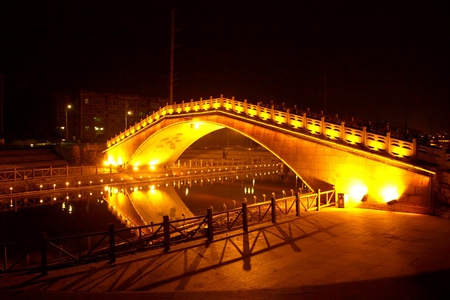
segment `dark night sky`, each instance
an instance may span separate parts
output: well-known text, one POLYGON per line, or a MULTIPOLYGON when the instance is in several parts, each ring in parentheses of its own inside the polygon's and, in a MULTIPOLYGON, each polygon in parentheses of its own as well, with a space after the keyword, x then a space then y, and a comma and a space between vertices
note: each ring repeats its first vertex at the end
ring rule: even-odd
MULTIPOLYGON (((234 96, 239 100, 248 99, 251 103, 272 101, 320 111, 324 108, 324 80, 326 72, 326 111, 376 121, 390 121, 393 126, 408 126, 426 132, 449 128, 449 53, 449 1, 230 1, 224 1, 181 1, 177 4, 176 23, 178 29, 175 36, 176 48, 175 70, 176 74, 175 101, 224 96, 234 96)), ((6 129, 17 128, 18 112, 29 106, 29 124, 44 124, 48 117, 51 91, 75 93, 84 90, 168 97, 170 40, 170 1, 3 1, 7 3, 0 4, 1 44, 0 70, 5 76, 6 129)))

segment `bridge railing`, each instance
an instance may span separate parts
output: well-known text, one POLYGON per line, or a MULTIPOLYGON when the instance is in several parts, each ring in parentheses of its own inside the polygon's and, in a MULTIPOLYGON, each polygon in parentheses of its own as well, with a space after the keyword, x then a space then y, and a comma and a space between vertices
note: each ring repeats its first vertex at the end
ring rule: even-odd
POLYGON ((40 238, 31 241, 4 243, 0 245, 1 260, 0 269, 0 274, 25 270, 29 271, 40 272, 45 275, 52 269, 77 265, 102 260, 108 260, 112 263, 116 261, 117 256, 151 249, 162 248, 168 253, 172 244, 204 238, 210 241, 214 240, 214 234, 235 230, 242 228, 243 232, 248 232, 248 226, 264 222, 276 223, 278 218, 290 215, 300 216, 302 206, 306 212, 315 205, 309 203, 309 198, 313 198, 317 211, 321 206, 335 205, 335 191, 328 191, 319 193, 300 195, 298 193, 278 199, 274 197, 267 201, 251 204, 244 201, 241 207, 227 210, 225 206, 223 212, 213 212, 213 208, 208 208, 206 215, 170 220, 168 216, 164 216, 162 223, 154 223, 147 225, 115 229, 113 223, 109 225, 108 230, 63 237, 48 238, 46 233, 42 233, 40 238), (305 198, 308 203, 304 206, 305 198))
POLYGON ((66 177, 76 175, 82 175, 105 174, 117 173, 117 170, 111 166, 103 166, 99 165, 91 166, 67 166, 61 167, 57 167, 29 168, 17 168, 0 170, 0 182, 11 182, 35 179, 54 178, 66 177))
POLYGON ((132 135, 156 121, 168 115, 181 114, 188 114, 198 112, 221 110, 247 116, 249 123, 253 120, 258 121, 269 122, 294 131, 335 141, 341 141, 352 146, 363 147, 368 151, 382 153, 400 159, 419 161, 429 163, 444 169, 450 169, 450 157, 446 150, 424 145, 418 145, 416 139, 408 140, 391 136, 389 129, 383 132, 373 131, 353 120, 347 123, 343 121, 339 122, 339 117, 327 118, 322 114, 313 114, 308 110, 303 112, 296 109, 284 108, 277 109, 274 104, 268 105, 247 103, 247 100, 238 101, 233 98, 221 98, 202 99, 195 101, 176 103, 161 108, 117 135, 107 142, 108 148, 132 135))

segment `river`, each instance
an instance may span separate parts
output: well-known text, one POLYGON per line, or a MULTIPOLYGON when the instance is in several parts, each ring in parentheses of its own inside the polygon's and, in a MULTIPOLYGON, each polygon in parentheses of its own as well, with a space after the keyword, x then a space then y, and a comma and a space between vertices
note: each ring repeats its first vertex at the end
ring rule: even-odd
MULTIPOLYGON (((52 205, 39 205, 0 213, 0 243, 27 240, 38 238, 41 232, 46 232, 48 237, 57 237, 106 230, 111 222, 118 228, 128 226, 143 225, 162 222, 163 215, 168 215, 172 220, 206 213, 206 209, 212 207, 214 212, 241 206, 245 198, 248 203, 260 202, 271 199, 273 192, 276 198, 283 197, 283 192, 290 195, 292 190, 298 190, 298 183, 295 176, 281 173, 277 170, 261 170, 246 173, 238 173, 219 174, 201 177, 188 177, 155 182, 135 182, 131 184, 116 185, 112 184, 96 187, 82 193, 72 192, 66 195, 68 201, 56 202, 52 205)), ((56 193, 52 196, 61 197, 63 192, 56 193)))

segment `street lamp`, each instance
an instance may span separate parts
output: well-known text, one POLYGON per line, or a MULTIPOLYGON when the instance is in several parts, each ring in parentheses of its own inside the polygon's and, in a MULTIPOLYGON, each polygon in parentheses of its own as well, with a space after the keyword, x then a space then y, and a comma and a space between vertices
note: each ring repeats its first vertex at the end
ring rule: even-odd
POLYGON ((68 109, 71 109, 72 106, 69 104, 68 104, 65 109, 65 123, 66 123, 65 125, 66 140, 67 142, 69 138, 68 121, 68 109))
POLYGON ((133 113, 130 111, 126 111, 125 116, 125 130, 127 129, 128 125, 128 115, 130 115, 133 113))

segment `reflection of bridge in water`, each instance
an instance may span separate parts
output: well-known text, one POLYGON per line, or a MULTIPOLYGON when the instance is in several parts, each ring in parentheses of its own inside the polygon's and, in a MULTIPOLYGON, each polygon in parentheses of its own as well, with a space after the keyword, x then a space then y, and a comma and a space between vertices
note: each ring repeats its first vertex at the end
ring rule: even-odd
POLYGON ((363 199, 368 207, 378 207, 392 200, 396 200, 398 211, 430 212, 432 208, 432 183, 436 172, 449 168, 449 158, 445 151, 418 144, 415 139, 410 140, 394 137, 390 132, 380 133, 373 132, 356 124, 347 124, 343 121, 326 119, 325 116, 316 116, 309 113, 289 109, 277 110, 274 106, 266 107, 259 104, 255 105, 221 97, 168 105, 127 129, 109 141, 105 155, 110 165, 130 171, 150 171, 169 168, 193 142, 210 133, 223 128, 228 128, 244 135, 268 150, 292 170, 313 191, 336 189, 337 193, 343 193, 347 202, 360 203, 363 199))

